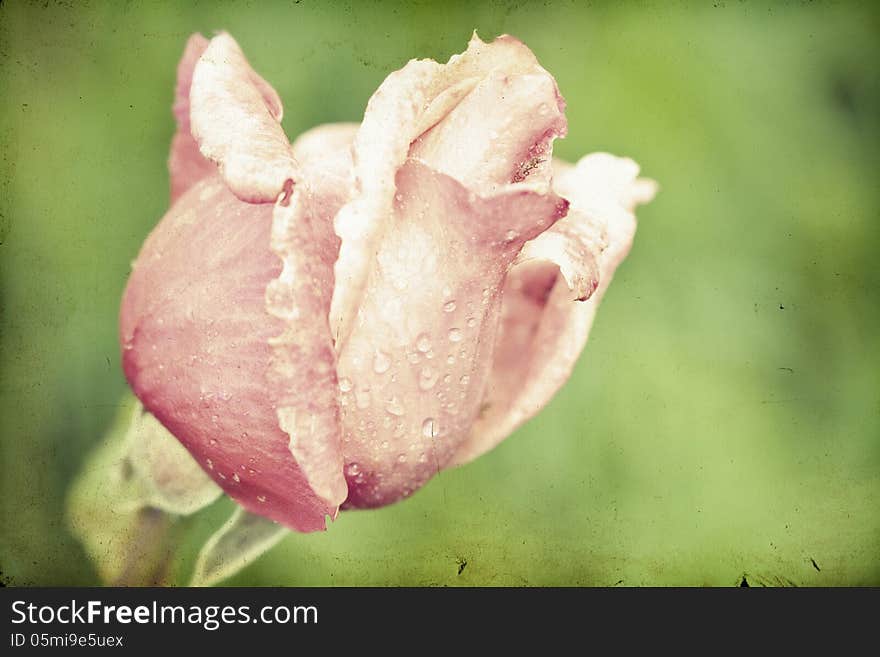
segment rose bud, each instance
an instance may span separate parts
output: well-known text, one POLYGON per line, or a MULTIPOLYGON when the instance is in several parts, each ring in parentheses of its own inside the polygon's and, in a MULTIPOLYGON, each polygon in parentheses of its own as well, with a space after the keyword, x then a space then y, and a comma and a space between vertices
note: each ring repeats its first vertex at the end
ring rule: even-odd
POLYGON ((281 128, 282 104, 272 87, 252 70, 234 39, 223 33, 210 41, 192 36, 179 68, 175 110, 178 126, 170 158, 172 207, 147 239, 137 258, 121 304, 121 339, 125 375, 144 406, 183 444, 212 479, 245 509, 300 531, 318 530, 342 508, 379 507, 407 497, 442 469, 470 461, 490 449, 545 405, 569 376, 585 342, 600 299, 630 247, 635 229, 634 206, 653 197, 654 183, 639 178, 633 161, 596 153, 571 166, 552 160, 553 139, 565 134, 564 102, 554 80, 525 45, 507 35, 485 44, 475 34, 466 51, 444 63, 415 59, 386 79, 368 102, 362 124, 320 126, 290 144, 281 128))

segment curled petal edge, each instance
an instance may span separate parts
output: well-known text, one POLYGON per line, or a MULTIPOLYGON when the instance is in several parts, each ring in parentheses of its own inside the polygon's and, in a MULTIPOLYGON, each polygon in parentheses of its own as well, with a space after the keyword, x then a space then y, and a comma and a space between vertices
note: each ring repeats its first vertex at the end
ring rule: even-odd
POLYGON ((636 229, 635 205, 650 201, 658 189, 655 181, 637 178, 639 167, 632 160, 599 153, 586 156, 575 166, 553 164, 560 172, 553 186, 572 203, 569 215, 524 247, 521 257, 508 275, 501 328, 496 343, 496 355, 483 403, 483 411, 477 419, 470 437, 456 453, 451 465, 467 463, 495 447, 514 430, 544 407, 569 377, 587 341, 599 304, 610 284, 616 269, 630 251, 636 229), (532 290, 537 280, 543 289, 526 313, 516 312, 514 304, 522 300, 521 290, 532 290))
POLYGON ((204 156, 216 163, 228 187, 241 200, 252 203, 270 203, 275 201, 288 179, 296 179, 297 168, 287 138, 280 125, 283 110, 280 99, 272 87, 253 70, 235 40, 229 34, 221 33, 212 39, 198 61, 193 72, 190 93, 190 121, 192 134, 204 156))

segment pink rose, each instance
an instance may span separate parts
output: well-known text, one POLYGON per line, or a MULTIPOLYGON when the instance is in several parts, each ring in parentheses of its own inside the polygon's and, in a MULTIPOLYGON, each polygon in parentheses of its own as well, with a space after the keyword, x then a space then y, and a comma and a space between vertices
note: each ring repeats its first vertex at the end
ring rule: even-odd
POLYGON ((566 381, 585 343, 599 301, 631 244, 636 225, 632 208, 654 196, 654 183, 639 178, 633 161, 596 153, 571 166, 552 159, 552 141, 566 132, 563 100, 553 79, 524 44, 507 35, 487 44, 474 35, 466 51, 444 63, 415 59, 385 80, 368 103, 362 124, 321 125, 290 143, 281 128, 282 103, 273 88, 253 71, 233 38, 222 33, 211 40, 192 36, 179 67, 175 113, 179 127, 170 154, 172 207, 146 241, 136 261, 121 306, 121 336, 125 374, 144 406, 184 445, 216 483, 246 509, 300 531, 318 530, 341 508, 382 507, 409 495, 443 468, 465 463, 488 451, 539 410, 566 381))

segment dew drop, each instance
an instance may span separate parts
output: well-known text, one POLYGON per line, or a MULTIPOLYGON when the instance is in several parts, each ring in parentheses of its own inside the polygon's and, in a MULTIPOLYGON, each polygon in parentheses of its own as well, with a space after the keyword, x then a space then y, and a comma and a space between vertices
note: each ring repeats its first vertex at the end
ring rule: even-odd
POLYGON ((420 372, 419 381, 419 386, 421 390, 430 390, 436 383, 439 375, 433 368, 425 366, 420 372))
POLYGON ((430 351, 431 345, 430 336, 426 333, 422 333, 417 337, 416 344, 418 351, 424 353, 430 351))
POLYGON ((465 386, 469 384, 470 379, 469 375, 465 374, 466 375, 462 375, 459 381, 461 385, 465 386))
POLYGON ((436 422, 433 418, 430 417, 425 419, 422 425, 422 433, 424 437, 428 438, 432 438, 437 436, 438 432, 436 422))
POLYGON ((460 342, 462 338, 462 333, 460 329, 456 328, 451 328, 448 333, 448 337, 451 342, 460 342))
POLYGON ((408 460, 405 454, 402 453, 398 455, 397 459, 399 463, 404 463, 408 460))
POLYGON ((391 362, 387 354, 381 350, 376 350, 373 362, 373 369, 377 374, 381 374, 387 371, 390 367, 391 362))
POLYGON ((346 473, 351 476, 357 476, 360 472, 360 467, 358 463, 352 463, 346 467, 346 473))
POLYGON ((370 404, 370 394, 369 389, 359 389, 355 394, 357 407, 363 409, 367 408, 370 404))
POLYGON ((452 365, 455 363, 455 358, 454 354, 449 354, 447 358, 447 364, 452 365))
POLYGON ((468 327, 472 328, 477 325, 476 324, 476 319, 473 317, 469 317, 466 321, 468 327))
POLYGON ((241 479, 238 473, 234 473, 232 477, 233 479, 236 483, 240 483, 241 481, 241 479))
POLYGON ((257 500, 261 503, 265 503, 267 500, 266 496, 262 495, 258 495, 257 498, 257 500))
POLYGON ((455 311, 456 307, 456 302, 453 300, 449 300, 451 301, 446 302, 443 307, 444 312, 450 313, 455 311))
POLYGON ((404 414, 404 410, 400 403, 396 397, 393 397, 386 403, 385 410, 389 413, 396 416, 401 416, 404 414))
POLYGON ((518 237, 519 233, 517 231, 510 229, 512 230, 508 230, 505 234, 505 240, 509 242, 512 241, 518 237))
POLYGON ((446 374, 443 379, 444 383, 448 384, 449 383, 451 382, 451 378, 452 378, 450 374, 446 374))
POLYGON ((339 386, 340 391, 345 392, 350 392, 353 386, 352 381, 348 378, 344 377, 339 380, 339 386))
POLYGON ((213 459, 208 458, 206 461, 207 466, 212 470, 214 469, 214 464, 212 460, 213 459))

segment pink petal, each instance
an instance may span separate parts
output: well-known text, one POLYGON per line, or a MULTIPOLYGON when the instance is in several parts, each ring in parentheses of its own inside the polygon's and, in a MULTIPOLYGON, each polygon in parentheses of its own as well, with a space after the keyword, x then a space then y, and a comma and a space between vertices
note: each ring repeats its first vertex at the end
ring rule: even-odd
POLYGON ((568 204, 553 194, 537 192, 523 185, 511 185, 492 197, 479 197, 456 180, 411 159, 397 173, 394 202, 385 235, 370 258, 365 290, 348 338, 340 347, 338 370, 344 432, 343 445, 349 489, 348 507, 372 507, 391 503, 412 492, 450 462, 460 445, 466 440, 481 403, 481 393, 489 371, 501 300, 500 293, 507 270, 524 243, 565 214, 568 204))
POLYGON ((532 181, 541 164, 546 163, 545 171, 549 172, 550 146, 552 139, 565 133, 566 123, 555 82, 547 72, 515 75, 494 71, 479 82, 463 100, 451 110, 441 122, 420 136, 411 148, 410 156, 430 162, 433 167, 484 193, 510 183, 528 178, 532 181))
MULTIPOLYGON (((131 386, 143 403, 189 450, 210 476, 232 497, 250 511, 272 518, 302 532, 324 528, 326 514, 335 515, 339 500, 328 499, 326 480, 312 482, 313 472, 321 471, 320 458, 330 467, 341 468, 341 455, 333 449, 332 435, 323 453, 308 452, 300 465, 290 454, 290 436, 279 425, 278 408, 289 408, 292 402, 311 395, 324 406, 336 387, 332 376, 283 376, 292 386, 279 395, 276 364, 278 346, 269 345, 290 330, 288 322, 266 311, 266 286, 282 273, 282 263, 269 247, 274 208, 270 205, 252 205, 238 200, 216 175, 197 184, 179 199, 147 240, 135 264, 123 300, 121 318, 124 369, 131 386)), ((323 335, 325 345, 330 343, 326 326, 316 321, 310 335, 323 335)), ((311 326, 313 318, 305 314, 300 323, 311 326)), ((339 413, 334 403, 329 402, 328 414, 339 413)), ((302 280, 300 287, 311 287, 311 280, 302 280)))
POLYGON ((352 184, 352 163, 351 146, 357 127, 350 124, 329 124, 309 130, 298 138, 291 149, 302 178, 276 205, 273 214, 271 247, 283 263, 281 274, 266 287, 267 311, 285 322, 285 331, 269 340, 274 352, 269 379, 280 393, 277 411, 280 426, 290 436, 289 449, 315 492, 337 508, 347 497, 347 487, 342 474, 343 463, 340 441, 340 423, 336 373, 336 357, 328 321, 329 308, 334 284, 333 264, 338 256, 339 241, 332 229, 332 220, 339 208, 349 200, 352 184))
POLYGON ((192 77, 190 100, 191 105, 190 116, 192 134, 198 143, 202 154, 219 166, 221 174, 230 188, 240 199, 254 203, 273 202, 283 190, 287 181, 296 179, 296 168, 289 143, 280 125, 282 114, 281 101, 272 87, 253 71, 235 40, 227 34, 221 34, 212 39, 196 65, 192 77))
POLYGON ((616 269, 630 249, 637 224, 632 211, 636 204, 649 201, 657 190, 653 181, 637 179, 638 167, 632 160, 594 153, 582 159, 576 167, 553 166, 562 172, 554 182, 554 188, 571 200, 571 209, 567 217, 525 246, 516 266, 512 269, 505 285, 501 325, 496 342, 492 371, 483 401, 483 409, 468 440, 463 443, 453 459, 454 464, 466 463, 493 448, 518 426, 543 408, 569 377, 586 342, 599 302, 607 290, 616 269))
POLYGON ((335 261, 339 248, 339 241, 333 229, 332 223, 335 212, 350 199, 354 183, 353 176, 353 160, 352 145, 359 126, 353 123, 332 123, 312 128, 299 136, 292 145, 292 152, 299 168, 308 172, 307 178, 312 193, 320 197, 323 203, 329 206, 324 212, 325 220, 322 231, 328 238, 333 240, 333 260, 335 261))
MULTIPOLYGON (((443 64, 430 60, 413 60, 400 70, 389 75, 370 99, 355 144, 355 174, 358 193, 336 218, 335 228, 342 241, 336 272, 337 285, 331 307, 331 323, 339 345, 345 341, 361 299, 372 261, 370 255, 375 253, 387 230, 386 217, 391 213, 395 192, 395 178, 398 170, 410 155, 411 144, 421 135, 440 122, 486 78, 498 74, 512 78, 519 76, 549 76, 526 46, 511 36, 502 36, 487 45, 474 34, 466 51, 443 64)), ((541 139, 541 130, 529 146, 538 144, 535 154, 543 154, 554 135, 564 133, 564 123, 557 116, 563 105, 554 84, 552 97, 547 100, 548 116, 552 116, 553 134, 541 139)), ((427 159, 441 169, 452 159, 445 156, 449 152, 437 146, 443 142, 441 129, 436 139, 425 149, 441 153, 443 162, 435 161, 426 153, 427 159)), ((518 167, 524 160, 510 160, 508 169, 513 180, 523 169, 518 167)), ((525 145, 521 134, 516 134, 506 148, 525 145)), ((460 180, 484 193, 478 181, 460 180)), ((450 148, 460 147, 466 140, 456 138, 450 148)), ((484 106, 487 100, 479 92, 476 104, 484 106)), ((525 163, 533 157, 524 152, 525 163)), ((466 169, 473 172, 479 163, 466 169)))
POLYGON ((208 46, 208 40, 199 34, 193 34, 189 39, 178 67, 175 99, 173 111, 177 124, 177 131, 172 140, 169 159, 169 166, 172 203, 187 190, 200 180, 213 174, 216 170, 216 166, 201 155, 198 146, 190 131, 190 93, 193 71, 197 62, 208 46))

